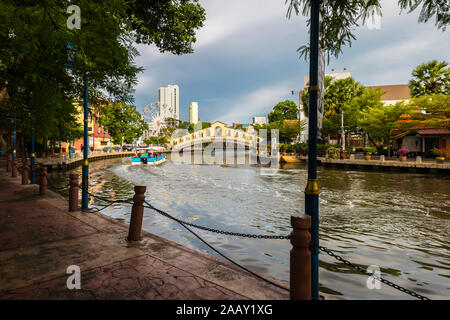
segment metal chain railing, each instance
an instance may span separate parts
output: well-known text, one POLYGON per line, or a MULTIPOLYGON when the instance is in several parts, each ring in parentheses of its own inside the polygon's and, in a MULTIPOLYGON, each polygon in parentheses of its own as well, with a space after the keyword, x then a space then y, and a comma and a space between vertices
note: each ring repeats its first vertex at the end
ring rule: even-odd
POLYGON ((377 280, 391 287, 401 291, 407 294, 422 300, 430 300, 429 298, 421 295, 405 288, 400 286, 385 279, 377 276, 358 266, 344 259, 338 255, 337 255, 330 250, 324 247, 320 246, 317 247, 322 251, 333 257, 339 261, 352 268, 377 280))
MULTIPOLYGON (((187 226, 215 233, 234 236, 263 239, 291 239, 290 235, 282 235, 280 236, 272 235, 250 234, 219 230, 195 224, 176 218, 164 211, 155 207, 147 201, 144 201, 146 205, 141 205, 145 208, 149 208, 170 219, 177 222, 189 231, 201 241, 218 254, 227 260, 256 277, 265 281, 281 289, 289 291, 289 289, 271 281, 255 273, 234 261, 223 254, 208 243, 187 226)), ((337 255, 330 250, 322 246, 318 246, 319 250, 324 252, 330 256, 359 272, 367 275, 391 287, 421 300, 430 300, 429 298, 407 289, 385 279, 377 276, 341 257, 342 256, 337 255)), ((132 205, 136 205, 133 201, 133 199, 121 200, 123 199, 115 200, 111 200, 103 198, 88 192, 89 195, 100 200, 109 203, 100 209, 96 208, 90 208, 89 210, 95 209, 99 212, 115 203, 124 203, 132 205)), ((62 190, 71 186, 68 185, 61 188, 50 187, 62 190)), ((79 189, 84 189, 82 185, 78 185, 79 189)))
POLYGON ((228 261, 256 277, 266 282, 270 283, 270 284, 286 291, 290 291, 289 289, 261 276, 258 274, 241 265, 225 255, 215 248, 189 228, 186 225, 182 220, 178 219, 163 211, 156 208, 146 201, 143 202, 148 205, 143 207, 149 208, 177 222, 185 228, 201 241, 211 249, 228 261))
POLYGON ((272 235, 250 234, 227 231, 215 229, 195 224, 176 218, 161 210, 156 208, 152 205, 146 201, 144 202, 150 207, 148 208, 152 209, 160 214, 180 223, 199 229, 215 233, 233 236, 245 237, 249 238, 268 239, 290 239, 290 235, 280 235, 282 236, 272 235))

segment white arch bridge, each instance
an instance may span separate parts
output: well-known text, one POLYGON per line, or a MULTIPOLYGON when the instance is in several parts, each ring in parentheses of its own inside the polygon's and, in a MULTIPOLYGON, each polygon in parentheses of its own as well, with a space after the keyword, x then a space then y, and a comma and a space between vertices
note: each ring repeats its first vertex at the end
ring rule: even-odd
POLYGON ((264 140, 255 133, 257 132, 250 133, 237 129, 229 128, 224 122, 216 121, 208 128, 202 129, 186 135, 174 138, 170 142, 172 148, 177 151, 184 150, 203 150, 207 145, 214 144, 214 147, 223 149, 232 147, 235 148, 256 149, 259 143, 260 143, 264 140))

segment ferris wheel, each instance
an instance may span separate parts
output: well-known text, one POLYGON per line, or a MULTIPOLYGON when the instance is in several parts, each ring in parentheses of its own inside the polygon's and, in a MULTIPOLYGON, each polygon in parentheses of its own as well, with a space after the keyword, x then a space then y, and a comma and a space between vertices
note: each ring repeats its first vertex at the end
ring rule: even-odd
POLYGON ((152 103, 143 109, 145 121, 149 123, 149 129, 150 135, 154 136, 158 136, 161 132, 161 131, 165 126, 165 115, 161 115, 159 102, 154 105, 152 103))

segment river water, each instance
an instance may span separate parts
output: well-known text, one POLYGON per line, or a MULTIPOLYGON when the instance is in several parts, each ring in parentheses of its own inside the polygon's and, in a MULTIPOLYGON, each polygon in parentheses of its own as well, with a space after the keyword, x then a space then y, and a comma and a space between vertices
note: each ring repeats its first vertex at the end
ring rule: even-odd
MULTIPOLYGON (((318 167, 318 177, 320 189, 320 245, 328 248, 359 266, 378 265, 383 277, 401 286, 433 299, 450 299, 450 175, 353 171, 318 167)), ((269 168, 246 164, 236 165, 192 164, 169 161, 159 166, 130 165, 130 158, 121 158, 90 163, 90 192, 109 199, 127 199, 133 197, 133 185, 147 185, 146 199, 155 206, 178 218, 213 228, 245 233, 284 235, 290 234, 290 214, 303 213, 307 168, 305 164, 287 164, 269 168)), ((289 280, 289 240, 239 238, 196 230, 198 234, 223 253, 248 268, 284 280, 289 280)), ((369 290, 367 285, 368 277, 357 272, 331 257, 320 252, 320 291, 339 298, 350 299, 416 299, 384 284, 369 290)), ((214 252, 178 224, 149 209, 145 209, 143 226, 145 230, 199 251, 214 255, 214 252)), ((129 223, 131 209, 128 205, 118 204, 101 211, 105 214, 129 223)), ((68 184, 68 172, 52 171, 49 175, 49 183, 59 187, 68 184)), ((100 207, 106 203, 90 198, 90 207, 100 207)), ((81 174, 81 167, 71 171, 81 174)))

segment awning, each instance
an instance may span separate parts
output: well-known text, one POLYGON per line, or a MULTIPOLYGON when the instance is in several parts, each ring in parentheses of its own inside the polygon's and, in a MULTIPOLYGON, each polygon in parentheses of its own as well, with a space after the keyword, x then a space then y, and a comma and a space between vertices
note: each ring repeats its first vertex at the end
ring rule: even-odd
POLYGON ((420 129, 419 131, 418 129, 418 134, 421 135, 450 135, 450 130, 446 129, 420 129))

